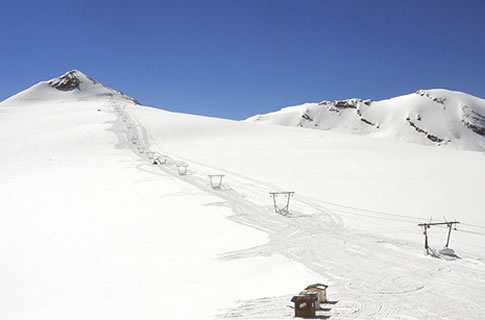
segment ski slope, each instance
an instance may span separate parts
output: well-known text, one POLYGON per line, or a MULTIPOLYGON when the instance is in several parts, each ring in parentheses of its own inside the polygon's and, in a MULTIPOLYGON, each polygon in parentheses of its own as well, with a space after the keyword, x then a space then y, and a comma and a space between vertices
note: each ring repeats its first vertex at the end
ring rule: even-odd
MULTIPOLYGON (((485 179, 484 153, 434 148, 316 130, 262 125, 173 113, 137 105, 134 100, 104 86, 77 71, 74 78, 81 80, 78 89, 60 90, 45 81, 0 104, 0 127, 3 150, 0 162, 1 218, 2 274, 9 275, 2 281, 0 317, 7 319, 164 318, 293 318, 289 299, 309 283, 319 281, 330 285, 328 297, 334 302, 318 315, 337 319, 480 319, 485 312, 482 297, 485 292, 483 190, 479 183, 485 179), (456 219, 464 223, 452 235, 451 246, 462 259, 431 258, 423 253, 421 232, 416 224, 433 216, 435 220, 456 219), (274 213, 268 191, 296 190, 288 216, 274 213), (207 174, 225 174, 222 189, 211 189, 207 174), (164 156, 168 161, 162 165, 153 165, 148 150, 164 156), (177 175, 177 163, 189 164, 186 176, 177 175)), ((431 247, 441 249, 447 230, 431 229, 431 247)))

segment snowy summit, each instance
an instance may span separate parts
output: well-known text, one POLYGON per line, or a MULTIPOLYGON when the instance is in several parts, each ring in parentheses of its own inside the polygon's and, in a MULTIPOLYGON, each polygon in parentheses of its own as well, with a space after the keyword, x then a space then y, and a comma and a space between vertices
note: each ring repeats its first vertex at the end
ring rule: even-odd
POLYGON ((104 85, 92 78, 77 70, 72 70, 57 78, 52 79, 48 81, 42 81, 28 89, 21 92, 5 100, 1 103, 18 104, 28 101, 38 102, 43 101, 76 100, 102 98, 110 97, 117 99, 125 99, 137 104, 139 104, 138 101, 104 85))

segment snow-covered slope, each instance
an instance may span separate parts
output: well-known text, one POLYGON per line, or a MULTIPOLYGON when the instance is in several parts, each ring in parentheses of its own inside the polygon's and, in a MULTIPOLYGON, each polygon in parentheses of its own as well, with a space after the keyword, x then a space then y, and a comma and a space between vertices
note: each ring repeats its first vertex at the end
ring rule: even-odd
POLYGON ((485 150, 485 100, 463 93, 439 89, 432 90, 420 90, 415 93, 385 100, 377 101, 354 99, 339 101, 323 101, 319 103, 308 103, 301 105, 283 108, 279 111, 263 115, 257 115, 246 120, 260 123, 311 128, 365 135, 382 138, 389 138, 428 145, 446 145, 456 149, 477 150, 485 150))
MULTIPOLYGON (((169 112, 139 105, 110 89, 99 85, 77 71, 72 79, 53 79, 0 103, 0 246, 1 258, 0 319, 87 319, 260 318, 293 319, 290 298, 311 282, 329 283, 329 304, 318 314, 320 318, 343 319, 481 319, 485 311, 482 299, 485 289, 485 216, 483 210, 484 153, 459 151, 332 132, 223 120, 169 112), (443 216, 461 221, 450 242, 460 259, 433 258, 423 254, 422 232, 416 223, 443 220, 443 216), (275 214, 268 191, 295 190, 288 215, 275 214), (221 189, 211 189, 208 174, 225 174, 221 189), (163 165, 153 165, 150 151, 167 160, 163 165), (187 175, 178 175, 176 167, 182 163, 189 165, 187 175)), ((435 227, 428 230, 432 249, 442 248, 448 230, 435 227)))
POLYGON ((0 104, 0 239, 0 319, 162 319, 211 318, 239 300, 286 294, 303 285, 317 280, 300 265, 281 255, 253 257, 239 261, 220 258, 226 253, 264 244, 268 236, 260 231, 227 220, 232 213, 231 209, 218 205, 220 198, 210 194, 210 188, 200 189, 181 179, 172 171, 163 172, 138 154, 138 146, 129 141, 127 115, 115 114, 115 109, 140 108, 134 101, 90 79, 78 71, 73 71, 59 78, 37 84, 0 104), (55 88, 68 75, 79 81, 79 88, 55 88))
POLYGON ((49 102, 69 101, 77 101, 90 100, 98 98, 121 98, 131 101, 136 104, 140 103, 132 98, 125 95, 121 92, 112 89, 102 84, 90 77, 77 70, 72 70, 57 78, 52 79, 48 81, 42 81, 27 89, 3 101, 2 105, 25 105, 32 102, 37 103, 49 102))

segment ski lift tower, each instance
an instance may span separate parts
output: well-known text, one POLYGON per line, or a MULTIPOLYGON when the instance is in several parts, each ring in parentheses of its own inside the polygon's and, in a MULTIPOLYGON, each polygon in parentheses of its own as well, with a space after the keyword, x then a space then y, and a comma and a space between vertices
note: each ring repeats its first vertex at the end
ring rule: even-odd
POLYGON ((427 254, 429 254, 430 246, 429 248, 428 237, 429 237, 428 233, 428 229, 432 226, 444 225, 448 228, 447 239, 445 244, 445 248, 448 248, 450 240, 451 234, 453 227, 456 231, 456 224, 457 224, 461 223, 457 221, 444 221, 446 222, 428 223, 421 223, 417 225, 423 228, 424 240, 424 246, 426 250, 427 254))
POLYGON ((213 175, 208 175, 208 176, 210 180, 211 188, 214 189, 220 189, 222 185, 222 180, 225 175, 221 174, 211 174, 213 175))
POLYGON ((287 215, 289 213, 289 209, 290 199, 294 194, 295 192, 282 191, 280 192, 270 192, 270 195, 273 199, 274 208, 276 213, 283 215, 287 215), (280 201, 276 200, 278 199, 282 199, 280 201))
POLYGON ((176 163, 177 170, 178 174, 182 176, 187 174, 187 168, 189 165, 185 163, 176 163))

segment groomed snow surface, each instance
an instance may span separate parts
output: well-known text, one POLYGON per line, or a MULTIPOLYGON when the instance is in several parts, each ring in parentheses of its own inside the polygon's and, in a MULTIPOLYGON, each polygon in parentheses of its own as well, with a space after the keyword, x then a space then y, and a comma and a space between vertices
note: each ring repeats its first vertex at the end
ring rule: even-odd
MULTIPOLYGON (((332 132, 230 121, 174 113, 136 105, 132 100, 76 71, 80 88, 59 90, 44 81, 0 104, 0 139, 2 147, 0 162, 0 246, 1 250, 0 319, 112 319, 293 318, 290 298, 312 282, 328 283, 330 301, 318 315, 332 319, 482 319, 485 312, 485 226, 483 203, 485 172, 485 153, 437 148, 332 132), (450 246, 460 258, 425 256, 422 235, 416 223, 443 220, 443 216, 463 222, 452 234, 450 246), (296 191, 290 203, 290 213, 284 216, 274 213, 268 191, 296 191), (222 189, 211 189, 207 174, 225 174, 222 189), (166 164, 153 166, 149 150, 167 158, 166 164), (189 164, 187 175, 180 176, 176 171, 179 163, 189 164)), ((447 229, 433 227, 429 230, 431 248, 442 249, 447 229)))

